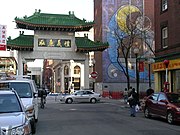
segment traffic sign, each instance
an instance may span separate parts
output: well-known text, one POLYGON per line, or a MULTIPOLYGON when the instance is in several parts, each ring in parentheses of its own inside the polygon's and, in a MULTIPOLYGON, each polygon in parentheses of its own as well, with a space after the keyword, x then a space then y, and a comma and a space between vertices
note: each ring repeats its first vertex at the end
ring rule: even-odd
POLYGON ((92 71, 94 72, 90 72, 92 73, 90 74, 92 78, 96 79, 98 75, 99 74, 95 71, 92 71))

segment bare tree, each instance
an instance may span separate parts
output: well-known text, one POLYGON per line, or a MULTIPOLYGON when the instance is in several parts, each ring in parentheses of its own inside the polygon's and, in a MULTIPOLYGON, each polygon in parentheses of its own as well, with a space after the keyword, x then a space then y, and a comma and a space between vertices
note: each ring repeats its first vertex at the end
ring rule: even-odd
MULTIPOLYGON (((147 26, 146 18, 139 13, 134 14, 130 16, 130 11, 125 13, 124 13, 127 18, 126 19, 126 25, 124 25, 123 30, 119 30, 119 26, 117 24, 117 28, 115 28, 113 33, 114 37, 116 40, 118 47, 117 46, 117 51, 119 52, 117 57, 117 61, 127 79, 127 86, 128 90, 130 87, 130 83, 129 68, 128 63, 129 59, 130 59, 135 56, 133 53, 133 49, 137 47, 140 51, 140 55, 142 55, 144 52, 144 46, 147 46, 148 50, 145 51, 151 51, 154 55, 154 51, 152 47, 153 41, 152 43, 153 35, 154 37, 152 30, 151 32, 148 24, 147 26), (119 59, 124 59, 124 64, 123 66, 119 59)), ((148 20, 149 22, 147 23, 150 23, 150 20, 148 20)))

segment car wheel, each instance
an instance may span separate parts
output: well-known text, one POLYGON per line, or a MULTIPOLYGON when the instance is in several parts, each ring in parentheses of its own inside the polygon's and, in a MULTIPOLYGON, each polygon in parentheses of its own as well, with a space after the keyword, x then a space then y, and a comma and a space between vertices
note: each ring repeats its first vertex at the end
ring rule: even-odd
POLYGON ((174 118, 172 112, 168 112, 167 115, 167 120, 169 124, 173 124, 174 120, 174 118))
POLYGON ((96 103, 98 101, 94 98, 93 98, 89 101, 92 103, 96 103))
POLYGON ((74 101, 70 98, 68 98, 66 101, 66 103, 70 104, 74 101))
POLYGON ((148 107, 146 107, 144 111, 144 115, 146 118, 150 118, 151 117, 148 107))

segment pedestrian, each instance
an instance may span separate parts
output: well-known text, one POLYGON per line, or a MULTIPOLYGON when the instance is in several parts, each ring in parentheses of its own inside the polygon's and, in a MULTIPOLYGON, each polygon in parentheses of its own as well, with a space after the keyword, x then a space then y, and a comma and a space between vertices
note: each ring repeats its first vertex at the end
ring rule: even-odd
POLYGON ((123 93, 124 100, 125 101, 123 102, 127 104, 128 98, 128 91, 126 87, 123 93))
POLYGON ((147 89, 146 94, 146 96, 149 96, 154 93, 154 90, 152 88, 148 88, 150 89, 147 89))
POLYGON ((46 98, 48 93, 47 92, 45 88, 43 86, 42 93, 42 97, 44 101, 44 105, 46 102, 46 98))
POLYGON ((136 105, 139 105, 138 96, 135 90, 135 88, 132 88, 132 91, 129 93, 128 100, 130 107, 130 116, 135 117, 136 115, 136 105))

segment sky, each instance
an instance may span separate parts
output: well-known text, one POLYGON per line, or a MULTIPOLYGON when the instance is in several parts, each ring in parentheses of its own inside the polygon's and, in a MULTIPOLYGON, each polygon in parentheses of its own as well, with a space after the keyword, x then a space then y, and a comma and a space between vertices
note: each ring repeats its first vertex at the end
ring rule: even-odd
MULTIPOLYGON (((7 27, 7 39, 10 35, 12 39, 13 39, 19 36, 19 31, 22 31, 22 29, 17 29, 16 27, 16 23, 14 22, 14 18, 16 17, 23 18, 25 15, 30 16, 34 13, 36 9, 38 10, 40 9, 42 14, 43 13, 62 14, 69 14, 69 11, 74 11, 75 16, 80 19, 85 19, 88 21, 93 21, 94 19, 94 0, 2 0, 0 6, 0 25, 6 25, 7 27)), ((33 34, 33 31, 29 30, 24 30, 24 35, 33 34)), ((0 56, 7 56, 9 55, 8 52, 2 51, 0 51, 0 56)), ((30 66, 34 64, 29 63, 29 67, 30 66)))
MULTIPOLYGON (((2 2, 1 0, 0 13, 0 25, 7 25, 7 37, 11 36, 12 39, 17 38, 15 37, 19 36, 19 31, 22 29, 16 29, 16 24, 17 23, 13 22, 15 17, 17 16, 18 17, 23 18, 25 15, 30 16, 35 12, 35 9, 39 10, 40 9, 42 13, 46 13, 63 14, 69 14, 69 11, 74 11, 75 16, 81 19, 85 19, 88 21, 93 21, 94 19, 94 0, 3 0, 2 2)), ((28 34, 33 32, 29 30, 27 31, 25 31, 24 34, 28 34)))

